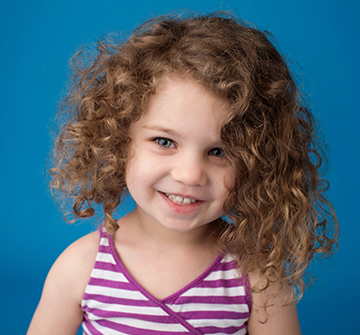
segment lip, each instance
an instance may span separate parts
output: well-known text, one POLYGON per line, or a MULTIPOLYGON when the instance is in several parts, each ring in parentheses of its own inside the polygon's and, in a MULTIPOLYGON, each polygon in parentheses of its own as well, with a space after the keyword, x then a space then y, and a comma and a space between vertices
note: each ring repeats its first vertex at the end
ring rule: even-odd
POLYGON ((194 199, 198 202, 189 204, 184 204, 180 205, 175 203, 168 198, 164 192, 159 191, 159 193, 165 202, 168 207, 174 212, 178 214, 188 214, 200 208, 204 202, 203 200, 200 200, 193 197, 175 193, 169 193, 167 194, 172 194, 176 196, 180 196, 184 198, 187 198, 194 199))

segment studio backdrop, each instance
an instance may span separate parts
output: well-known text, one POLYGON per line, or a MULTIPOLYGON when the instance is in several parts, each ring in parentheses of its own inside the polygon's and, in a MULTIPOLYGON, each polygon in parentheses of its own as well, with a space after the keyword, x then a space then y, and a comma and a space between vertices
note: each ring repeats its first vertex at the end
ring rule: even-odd
MULTIPOLYGON (((58 102, 62 95, 67 79, 69 59, 81 45, 95 42, 106 33, 124 31, 129 33, 148 17, 165 13, 192 11, 206 13, 219 10, 229 10, 258 27, 271 32, 306 95, 318 121, 320 133, 324 136, 330 158, 327 170, 330 187, 329 196, 338 214, 342 235, 338 252, 332 259, 314 263, 310 269, 317 279, 298 305, 299 316, 303 335, 360 334, 358 319, 359 281, 360 272, 359 249, 360 221, 358 213, 359 199, 360 134, 359 91, 359 44, 360 23, 359 2, 352 0, 337 1, 321 0, 290 1, 286 0, 196 0, 148 1, 96 0, 28 1, 3 1, 0 14, 1 36, 0 68, 1 120, 0 144, 1 157, 0 172, 1 180, 0 195, 1 217, 0 314, 2 334, 25 334, 40 297, 46 275, 56 258, 69 244, 85 234, 96 229, 102 217, 71 225, 65 223, 61 213, 51 197, 46 181, 48 170, 47 161, 52 141, 51 132, 58 102)), ((118 217, 131 209, 133 205, 130 199, 117 212, 118 217)))

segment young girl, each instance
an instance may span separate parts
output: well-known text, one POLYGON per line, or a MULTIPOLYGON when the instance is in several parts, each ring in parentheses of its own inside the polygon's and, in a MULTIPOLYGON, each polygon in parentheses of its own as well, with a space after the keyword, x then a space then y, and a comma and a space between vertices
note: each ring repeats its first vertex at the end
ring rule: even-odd
POLYGON ((76 241, 56 261, 47 278, 42 297, 27 334, 75 334, 82 322, 84 334, 238 334, 263 335, 300 334, 295 302, 303 294, 305 269, 316 253, 327 255, 334 251, 338 234, 335 214, 324 194, 326 183, 320 179, 318 171, 321 164, 320 151, 315 142, 313 117, 304 104, 286 64, 265 33, 223 13, 205 16, 180 17, 160 17, 144 24, 125 42, 99 41, 95 58, 80 52, 73 59, 73 76, 60 116, 64 121, 56 141, 52 188, 63 192, 73 200, 73 212, 76 217, 90 217, 95 214, 94 203, 103 204, 105 223, 99 230, 76 241), (114 219, 112 214, 128 191, 136 202, 136 209, 119 219, 114 219), (332 234, 328 233, 329 223, 333 222, 332 234))

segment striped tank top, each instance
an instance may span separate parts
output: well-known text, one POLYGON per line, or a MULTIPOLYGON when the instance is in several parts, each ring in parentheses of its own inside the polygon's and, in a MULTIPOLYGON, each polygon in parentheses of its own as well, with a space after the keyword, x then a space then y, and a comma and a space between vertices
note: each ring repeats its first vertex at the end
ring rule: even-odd
POLYGON ((205 272, 182 289, 168 297, 161 300, 156 299, 134 280, 122 263, 117 253, 111 236, 102 228, 100 232, 100 240, 98 252, 93 270, 82 301, 82 308, 85 314, 82 326, 84 335, 118 335, 122 334, 141 335, 170 335, 193 334, 199 335, 208 334, 233 334, 242 335, 247 334, 246 323, 249 317, 251 300, 246 288, 248 284, 245 278, 239 277, 234 260, 229 256, 219 256, 205 272))

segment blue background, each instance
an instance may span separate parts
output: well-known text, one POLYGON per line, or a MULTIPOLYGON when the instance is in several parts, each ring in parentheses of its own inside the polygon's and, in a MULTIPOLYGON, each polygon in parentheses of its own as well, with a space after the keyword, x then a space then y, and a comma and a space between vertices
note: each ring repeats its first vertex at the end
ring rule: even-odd
POLYGON ((2 219, 0 279, 0 321, 2 334, 24 334, 38 302, 45 277, 54 260, 72 241, 95 229, 92 223, 70 226, 64 222, 50 195, 45 181, 46 163, 51 144, 48 128, 56 112, 56 105, 66 82, 68 61, 80 45, 91 42, 107 32, 123 30, 130 31, 151 14, 156 15, 178 9, 188 9, 207 12, 222 9, 233 10, 241 17, 273 33, 283 53, 301 66, 292 66, 298 77, 304 79, 305 91, 309 96, 330 150, 329 178, 331 183, 330 196, 336 208, 342 229, 342 238, 338 252, 332 260, 313 265, 312 270, 319 279, 306 293, 298 308, 303 334, 360 334, 358 316, 360 292, 359 277, 360 273, 359 250, 360 220, 358 214, 360 182, 358 177, 360 144, 359 111, 359 20, 359 2, 352 0, 337 1, 321 0, 292 1, 284 0, 242 0, 226 1, 206 0, 140 1, 128 2, 112 0, 95 1, 91 0, 36 1, 3 1, 0 17, 1 32, 0 75, 1 110, 0 133, 1 162, 0 201, 2 219))

